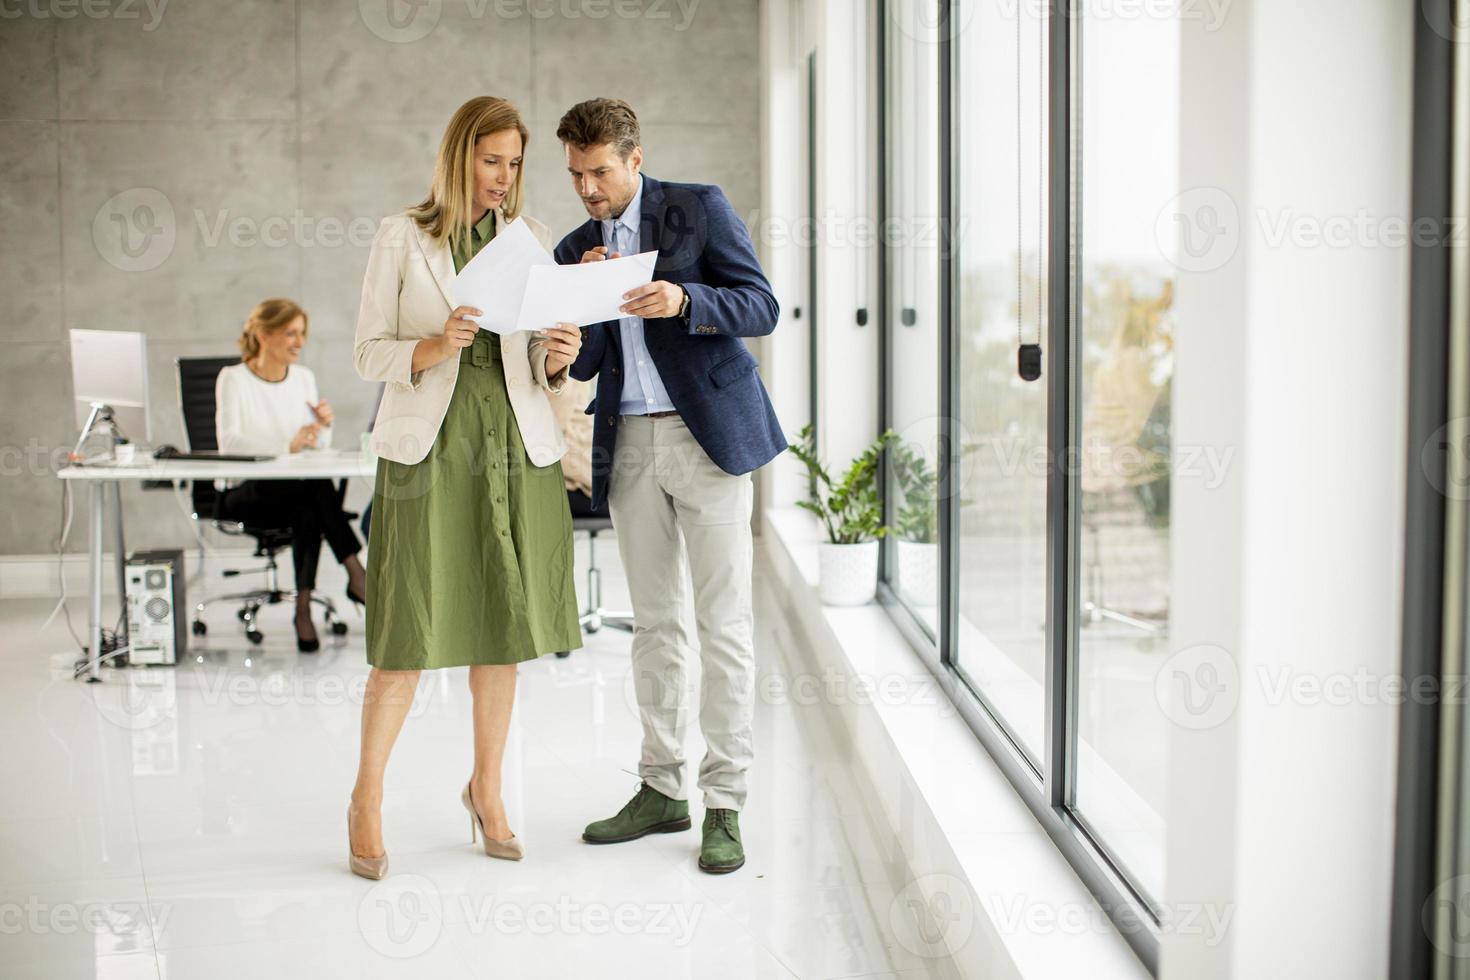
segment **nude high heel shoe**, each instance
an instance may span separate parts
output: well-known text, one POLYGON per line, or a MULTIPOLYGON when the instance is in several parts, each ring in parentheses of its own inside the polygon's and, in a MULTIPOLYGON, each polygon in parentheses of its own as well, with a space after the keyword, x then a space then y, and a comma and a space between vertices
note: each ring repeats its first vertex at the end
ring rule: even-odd
POLYGON ((514 834, 506 840, 492 840, 485 834, 481 820, 472 802, 470 787, 467 783, 461 795, 461 800, 471 817, 472 844, 475 842, 477 833, 483 844, 485 855, 497 858, 518 861, 523 859, 524 851, 521 842, 514 834))
POLYGON ((386 853, 379 857, 359 857, 351 852, 351 806, 349 805, 347 816, 349 835, 349 866, 352 873, 371 880, 380 880, 385 877, 388 866, 388 858, 386 853))

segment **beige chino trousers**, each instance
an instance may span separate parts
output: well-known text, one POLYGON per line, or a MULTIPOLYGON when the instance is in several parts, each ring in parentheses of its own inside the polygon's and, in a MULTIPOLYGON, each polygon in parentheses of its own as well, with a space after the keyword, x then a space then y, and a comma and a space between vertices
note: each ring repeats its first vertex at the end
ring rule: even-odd
POLYGON ((622 415, 609 484, 609 506, 633 606, 632 672, 643 732, 639 774, 645 782, 668 797, 686 799, 684 738, 695 710, 706 747, 697 782, 706 808, 743 809, 746 797, 746 775, 753 757, 752 730, 755 675, 752 599, 752 475, 728 475, 709 458, 678 415, 655 418, 622 415), (689 668, 693 654, 685 611, 691 583, 702 678, 698 693, 690 691, 689 668))

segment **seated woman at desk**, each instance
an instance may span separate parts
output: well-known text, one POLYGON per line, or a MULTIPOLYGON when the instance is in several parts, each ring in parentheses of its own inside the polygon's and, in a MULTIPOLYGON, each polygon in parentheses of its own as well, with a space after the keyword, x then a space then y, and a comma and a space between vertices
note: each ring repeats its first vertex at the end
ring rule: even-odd
MULTIPOLYGON (((282 455, 331 446, 333 409, 319 397, 313 372, 298 363, 308 332, 307 314, 289 299, 268 299, 258 304, 248 317, 239 339, 243 362, 222 369, 216 381, 216 435, 220 452, 282 455)), ((320 646, 311 617, 311 598, 323 536, 348 574, 347 597, 357 604, 365 601, 365 570, 357 556, 361 546, 342 509, 337 489, 329 479, 227 481, 218 500, 217 517, 262 527, 291 528, 296 591, 295 627, 300 652, 313 652, 320 646)))

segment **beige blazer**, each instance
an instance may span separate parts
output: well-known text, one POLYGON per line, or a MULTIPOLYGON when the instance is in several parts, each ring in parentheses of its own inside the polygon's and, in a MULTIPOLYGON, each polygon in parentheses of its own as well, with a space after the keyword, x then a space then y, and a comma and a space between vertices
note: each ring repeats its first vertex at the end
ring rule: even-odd
MULTIPOLYGON (((448 289, 456 273, 447 242, 435 242, 406 212, 383 219, 371 245, 354 341, 354 364, 362 379, 386 382, 369 444, 376 455, 409 465, 423 460, 436 439, 456 383, 460 361, 458 355, 418 373, 411 372, 413 350, 419 340, 440 335, 454 306, 448 289)), ((535 466, 546 466, 562 458, 567 444, 549 399, 561 391, 566 379, 566 368, 548 380, 545 372, 546 350, 541 332, 519 331, 500 336, 507 392, 529 458, 535 466)), ((549 252, 552 248, 547 228, 538 221, 524 215, 520 217, 549 252)))

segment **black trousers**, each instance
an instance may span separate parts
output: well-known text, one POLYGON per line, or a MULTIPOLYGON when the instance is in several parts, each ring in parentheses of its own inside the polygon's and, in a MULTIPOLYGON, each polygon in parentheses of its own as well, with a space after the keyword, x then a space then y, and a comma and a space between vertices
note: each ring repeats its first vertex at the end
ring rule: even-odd
POLYGON ((238 521, 254 526, 269 528, 290 528, 292 532, 292 553, 297 591, 314 589, 321 544, 324 536, 338 562, 343 562, 360 551, 360 543, 342 509, 337 488, 329 479, 312 480, 251 480, 222 493, 216 506, 219 519, 238 521))

